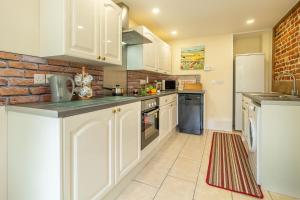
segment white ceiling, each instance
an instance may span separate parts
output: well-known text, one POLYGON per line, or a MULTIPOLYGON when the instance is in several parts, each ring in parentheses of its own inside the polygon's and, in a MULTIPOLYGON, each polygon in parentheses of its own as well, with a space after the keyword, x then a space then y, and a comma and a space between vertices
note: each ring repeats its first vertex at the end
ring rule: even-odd
POLYGON ((168 41, 170 40, 190 38, 199 36, 221 34, 246 32, 258 30, 269 29, 273 27, 288 11, 298 0, 121 0, 130 7, 130 18, 134 20, 137 24, 145 25, 162 38, 168 41), (161 11, 158 15, 152 14, 152 8, 159 7, 161 11), (246 25, 246 19, 255 18, 255 23, 251 25, 246 25), (178 34, 175 38, 169 33, 173 30, 177 30, 178 34))

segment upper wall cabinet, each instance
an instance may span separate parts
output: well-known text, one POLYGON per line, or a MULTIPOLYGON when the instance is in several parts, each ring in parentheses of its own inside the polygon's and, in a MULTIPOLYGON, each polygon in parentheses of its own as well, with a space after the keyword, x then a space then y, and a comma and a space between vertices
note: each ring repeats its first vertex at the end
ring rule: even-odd
POLYGON ((162 73, 171 74, 171 50, 170 46, 161 40, 145 27, 144 26, 135 27, 137 31, 153 42, 141 45, 128 46, 127 51, 127 70, 144 70, 162 73))
POLYGON ((109 64, 122 65, 122 33, 121 10, 115 3, 110 0, 40 0, 40 49, 42 57, 48 57, 63 60, 70 60, 78 62, 83 62, 91 64, 109 64))
POLYGON ((167 74, 171 72, 171 49, 170 45, 169 45, 162 41, 161 40, 158 44, 158 53, 157 57, 158 61, 158 69, 161 73, 165 73, 167 74))

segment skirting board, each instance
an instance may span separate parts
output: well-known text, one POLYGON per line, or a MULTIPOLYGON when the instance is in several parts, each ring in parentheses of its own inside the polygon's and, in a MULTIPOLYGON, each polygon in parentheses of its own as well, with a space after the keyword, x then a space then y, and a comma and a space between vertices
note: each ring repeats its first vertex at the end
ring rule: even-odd
POLYGON ((206 122, 206 124, 205 129, 216 130, 228 131, 232 131, 232 120, 228 119, 208 119, 206 122))
POLYGON ((162 140, 161 140, 157 147, 142 160, 127 176, 123 178, 123 180, 119 183, 105 196, 103 200, 109 200, 116 199, 120 194, 130 183, 138 174, 145 166, 158 151, 163 144, 176 132, 176 128, 175 128, 162 140))
POLYGON ((3 200, 7 200, 7 114, 4 106, 1 106, 0 109, 0 199, 3 200))

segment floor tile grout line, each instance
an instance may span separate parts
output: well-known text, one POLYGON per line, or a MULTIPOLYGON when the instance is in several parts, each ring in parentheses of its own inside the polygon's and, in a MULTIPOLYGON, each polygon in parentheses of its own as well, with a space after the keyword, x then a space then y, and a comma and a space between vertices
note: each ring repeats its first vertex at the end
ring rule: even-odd
POLYGON ((272 195, 270 191, 267 191, 267 192, 269 195, 271 199, 272 200, 273 200, 273 199, 272 195))
POLYGON ((153 200, 155 200, 156 197, 162 186, 166 179, 169 175, 170 172, 173 167, 179 156, 182 151, 183 148, 186 143, 188 138, 190 137, 188 135, 185 140, 183 146, 182 144, 181 149, 178 153, 177 156, 172 165, 169 169, 164 179, 160 185, 154 197, 153 196, 153 200))
POLYGON ((177 177, 173 175, 168 174, 168 176, 173 178, 177 179, 191 183, 196 184, 194 181, 189 180, 179 177, 177 177))
POLYGON ((198 182, 200 175, 201 167, 203 163, 203 159, 206 148, 207 143, 207 139, 209 132, 208 134, 205 130, 205 139, 204 146, 201 158, 200 165, 198 172, 198 176, 197 177, 195 186, 193 195, 193 199, 195 199, 195 195, 198 183, 198 182))
POLYGON ((159 188, 157 187, 156 187, 147 183, 137 180, 132 180, 132 182, 134 182, 142 184, 153 188, 157 190, 159 188))

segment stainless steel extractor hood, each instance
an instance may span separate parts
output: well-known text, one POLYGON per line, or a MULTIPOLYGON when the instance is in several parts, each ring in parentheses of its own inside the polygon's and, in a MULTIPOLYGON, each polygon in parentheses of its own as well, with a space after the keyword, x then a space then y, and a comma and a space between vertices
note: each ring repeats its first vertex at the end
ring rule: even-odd
POLYGON ((122 3, 118 3, 118 4, 122 10, 122 27, 123 31, 122 36, 122 41, 124 45, 135 45, 151 43, 153 42, 147 38, 137 31, 129 28, 129 7, 125 4, 121 2, 122 3))

